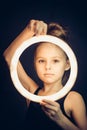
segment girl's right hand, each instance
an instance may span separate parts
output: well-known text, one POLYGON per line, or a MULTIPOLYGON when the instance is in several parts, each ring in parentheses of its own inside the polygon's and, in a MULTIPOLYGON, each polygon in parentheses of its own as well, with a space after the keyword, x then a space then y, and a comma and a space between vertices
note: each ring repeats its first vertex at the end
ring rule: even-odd
POLYGON ((34 36, 41 35, 46 35, 47 31, 47 24, 45 22, 38 20, 30 20, 29 24, 28 25, 29 30, 33 32, 34 36))

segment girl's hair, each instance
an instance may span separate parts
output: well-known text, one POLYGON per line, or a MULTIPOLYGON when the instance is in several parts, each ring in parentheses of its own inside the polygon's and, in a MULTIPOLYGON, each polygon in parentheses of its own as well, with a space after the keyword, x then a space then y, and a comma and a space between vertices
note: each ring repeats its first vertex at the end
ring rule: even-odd
POLYGON ((51 22, 53 23, 49 23, 48 25, 47 34, 50 35, 57 37, 65 41, 67 41, 67 32, 62 26, 57 23, 51 22))

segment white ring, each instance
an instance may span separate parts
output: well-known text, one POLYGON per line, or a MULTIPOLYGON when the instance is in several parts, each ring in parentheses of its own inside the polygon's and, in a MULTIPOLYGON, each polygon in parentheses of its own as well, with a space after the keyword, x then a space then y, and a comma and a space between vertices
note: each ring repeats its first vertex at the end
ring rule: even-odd
POLYGON ((11 61, 10 72, 13 83, 15 87, 19 92, 22 95, 26 98, 33 101, 38 102, 39 102, 43 99, 53 100, 54 101, 59 99, 66 95, 71 89, 73 86, 76 80, 78 68, 77 61, 76 57, 74 53, 68 44, 62 40, 56 37, 48 35, 43 35, 39 36, 36 36, 29 39, 22 43, 17 49, 14 54, 11 61), (17 72, 17 65, 20 57, 24 50, 29 47, 29 46, 34 44, 39 42, 49 42, 57 45, 62 48, 67 55, 70 61, 71 67, 70 75, 67 82, 63 88, 58 92, 54 94, 47 96, 41 96, 35 95, 31 93, 24 88, 19 80, 17 72))

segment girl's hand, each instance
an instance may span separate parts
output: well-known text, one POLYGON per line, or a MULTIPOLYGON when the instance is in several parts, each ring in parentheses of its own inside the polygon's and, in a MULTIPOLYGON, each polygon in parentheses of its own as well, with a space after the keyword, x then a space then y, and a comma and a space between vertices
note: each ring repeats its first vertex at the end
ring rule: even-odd
POLYGON ((62 110, 61 112, 60 106, 57 102, 48 100, 43 100, 41 103, 42 108, 43 110, 49 118, 51 118, 53 121, 58 122, 58 120, 61 120, 63 115, 62 110))
POLYGON ((28 25, 29 30, 33 32, 35 37, 36 34, 37 35, 46 35, 47 31, 47 24, 45 22, 37 20, 30 20, 29 24, 28 25))

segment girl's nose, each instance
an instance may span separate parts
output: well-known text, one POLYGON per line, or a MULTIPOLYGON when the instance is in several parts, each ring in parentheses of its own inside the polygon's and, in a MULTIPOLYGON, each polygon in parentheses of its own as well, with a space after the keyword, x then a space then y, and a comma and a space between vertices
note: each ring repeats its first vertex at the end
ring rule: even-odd
POLYGON ((46 67, 45 65, 46 69, 46 70, 50 70, 51 68, 51 63, 50 62, 46 62, 46 67))

